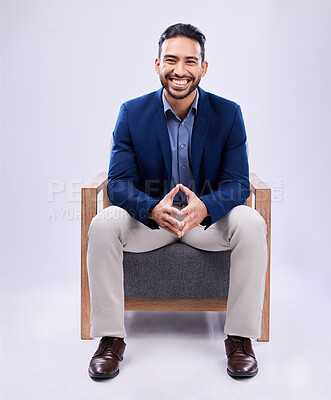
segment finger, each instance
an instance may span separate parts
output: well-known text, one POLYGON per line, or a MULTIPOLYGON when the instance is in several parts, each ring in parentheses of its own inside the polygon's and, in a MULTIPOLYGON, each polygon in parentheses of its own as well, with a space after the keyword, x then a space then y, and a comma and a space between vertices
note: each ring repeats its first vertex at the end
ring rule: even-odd
POLYGON ((182 218, 176 217, 176 214, 169 214, 165 213, 164 215, 163 213, 162 220, 170 224, 177 227, 182 227, 183 224, 181 224, 182 218))
POLYGON ((190 222, 186 223, 184 227, 181 231, 182 232, 182 236, 184 235, 190 230, 196 226, 197 225, 192 222, 194 221, 188 221, 190 222))
POLYGON ((170 198, 168 199, 173 199, 176 194, 180 189, 179 188, 179 184, 178 184, 164 197, 170 198))
POLYGON ((186 213, 190 214, 192 211, 191 207, 192 208, 190 205, 188 205, 186 206, 182 209, 181 208, 182 215, 186 214, 186 213))
POLYGON ((178 209, 174 207, 170 206, 168 206, 164 207, 164 209, 165 213, 170 214, 182 215, 181 210, 178 209))
POLYGON ((164 229, 178 237, 180 237, 180 233, 181 231, 177 228, 175 228, 171 225, 166 222, 164 222, 163 227, 164 229))
POLYGON ((184 224, 187 224, 192 222, 192 218, 188 213, 182 220, 183 223, 184 221, 184 224))
POLYGON ((193 209, 189 206, 184 207, 181 211, 181 215, 183 218, 181 219, 186 221, 191 217, 194 210, 191 210, 193 209))
POLYGON ((179 185, 179 189, 186 194, 188 198, 189 197, 195 192, 192 192, 189 188, 185 186, 180 183, 181 184, 177 184, 179 185))
POLYGON ((181 233, 181 237, 183 236, 191 229, 190 224, 186 224, 182 230, 180 231, 181 233))
POLYGON ((184 225, 177 219, 167 214, 164 217, 164 221, 167 222, 173 226, 180 227, 184 225))

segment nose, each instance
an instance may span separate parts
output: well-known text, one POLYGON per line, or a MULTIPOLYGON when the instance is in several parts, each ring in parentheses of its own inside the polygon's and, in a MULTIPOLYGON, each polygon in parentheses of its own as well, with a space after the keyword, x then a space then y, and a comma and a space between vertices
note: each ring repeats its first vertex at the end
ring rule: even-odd
POLYGON ((174 73, 180 77, 184 75, 185 71, 185 67, 184 63, 180 62, 177 62, 174 70, 174 73))

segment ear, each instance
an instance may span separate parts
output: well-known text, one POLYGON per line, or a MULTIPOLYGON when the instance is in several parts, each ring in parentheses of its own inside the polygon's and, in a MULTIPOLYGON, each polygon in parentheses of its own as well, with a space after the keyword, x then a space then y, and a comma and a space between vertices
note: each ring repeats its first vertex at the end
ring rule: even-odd
POLYGON ((160 60, 157 58, 155 61, 155 69, 158 75, 160 72, 160 60))
POLYGON ((209 62, 205 61, 202 63, 201 70, 201 77, 204 77, 207 71, 208 67, 208 63, 209 62))

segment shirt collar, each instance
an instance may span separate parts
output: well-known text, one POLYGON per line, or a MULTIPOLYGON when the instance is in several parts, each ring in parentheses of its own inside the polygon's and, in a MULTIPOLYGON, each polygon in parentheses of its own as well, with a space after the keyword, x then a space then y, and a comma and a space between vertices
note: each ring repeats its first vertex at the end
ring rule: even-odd
MULTIPOLYGON (((165 96, 165 90, 163 89, 162 93, 162 97, 164 112, 164 113, 167 118, 167 113, 169 110, 178 118, 171 107, 167 100, 165 96)), ((196 91, 196 95, 191 106, 189 111, 187 115, 189 115, 193 110, 195 116, 196 114, 198 105, 199 95, 199 91, 198 88, 196 91)))

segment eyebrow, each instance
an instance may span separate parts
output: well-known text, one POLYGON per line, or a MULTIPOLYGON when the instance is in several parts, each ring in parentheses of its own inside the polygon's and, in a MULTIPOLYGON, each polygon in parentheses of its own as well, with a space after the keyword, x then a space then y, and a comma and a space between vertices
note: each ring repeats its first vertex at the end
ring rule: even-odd
MULTIPOLYGON (((178 59, 178 57, 170 54, 165 54, 163 58, 168 58, 166 57, 171 58, 178 59)), ((188 56, 184 58, 187 59, 193 59, 198 61, 198 58, 194 56, 188 56)))

